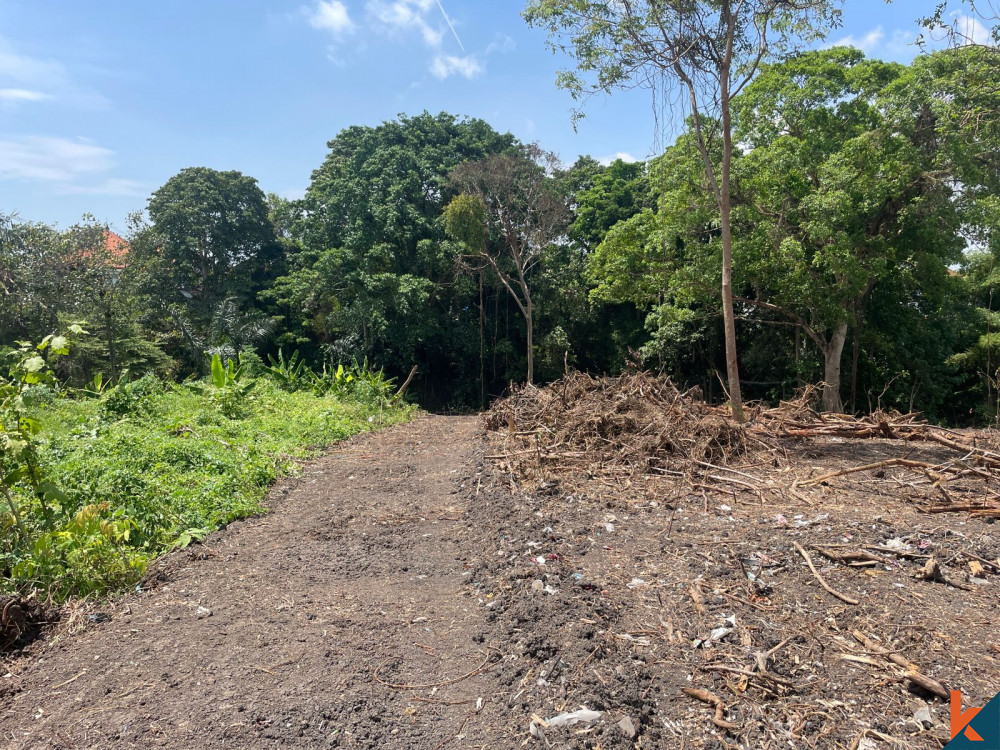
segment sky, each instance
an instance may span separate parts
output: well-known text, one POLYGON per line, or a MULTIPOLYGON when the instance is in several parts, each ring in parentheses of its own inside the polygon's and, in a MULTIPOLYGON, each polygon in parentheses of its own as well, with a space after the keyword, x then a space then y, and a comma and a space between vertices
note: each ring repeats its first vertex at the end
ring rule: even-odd
MULTIPOLYGON (((543 31, 528 27, 521 18, 522 0, 189 0, 156 3, 116 0, 91 3, 50 0, 0 0, 0 212, 67 227, 87 213, 121 231, 130 212, 144 208, 150 194, 178 171, 190 165, 240 171, 256 178, 264 191, 299 198, 325 157, 328 142, 347 126, 376 125, 401 113, 444 112, 482 118, 525 141, 536 141, 569 164, 583 153, 605 161, 645 159, 662 149, 673 112, 656 110, 649 91, 639 90, 592 98, 574 129, 571 96, 555 86, 556 73, 572 62, 549 51, 543 31)), ((845 0, 842 26, 826 42, 854 44, 873 56, 905 62, 916 55, 917 17, 930 12, 939 0, 845 0)))

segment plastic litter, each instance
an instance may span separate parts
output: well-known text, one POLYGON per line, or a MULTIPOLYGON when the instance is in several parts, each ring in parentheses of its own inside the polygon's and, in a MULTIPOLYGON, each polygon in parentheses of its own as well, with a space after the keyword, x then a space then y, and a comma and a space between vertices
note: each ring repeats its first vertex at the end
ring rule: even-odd
POLYGON ((580 723, 593 723, 601 718, 603 712, 590 710, 582 706, 579 710, 560 714, 552 718, 547 719, 546 722, 550 727, 571 726, 580 723))
POLYGON ((701 639, 695 639, 692 645, 695 648, 711 648, 714 642, 720 641, 733 632, 736 626, 736 616, 732 615, 724 620, 724 624, 712 630, 707 638, 701 639))

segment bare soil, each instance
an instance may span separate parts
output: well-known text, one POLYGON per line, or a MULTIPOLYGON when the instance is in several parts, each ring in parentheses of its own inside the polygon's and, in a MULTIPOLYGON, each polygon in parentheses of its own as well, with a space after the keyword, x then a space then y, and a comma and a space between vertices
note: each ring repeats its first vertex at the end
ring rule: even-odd
MULTIPOLYGON (((1000 541, 992 518, 925 513, 929 491, 900 468, 850 474, 791 496, 785 491, 758 492, 720 482, 701 490, 686 479, 649 475, 610 478, 587 470, 573 477, 519 472, 484 435, 479 418, 422 417, 410 424, 352 439, 271 492, 269 514, 230 526, 199 545, 163 558, 138 593, 111 603, 73 608, 56 628, 0 664, 0 746, 12 748, 475 748, 842 748, 941 748, 948 739, 948 704, 913 681, 912 671, 964 693, 965 706, 983 706, 1000 688, 1000 638, 997 634, 1000 541), (551 727, 548 719, 582 707, 602 713, 598 721, 551 727), (848 604, 822 588, 795 545, 802 546, 829 587, 860 604, 848 604), (868 551, 875 559, 830 560, 816 549, 832 551, 868 551), (948 583, 916 577, 932 555, 948 583), (708 694, 723 702, 722 711, 703 700, 708 694)), ((888 440, 848 441, 825 438, 800 443, 789 458, 802 477, 899 456, 899 445, 888 440)), ((787 487, 782 468, 743 464, 731 467, 787 487)), ((907 456, 933 463, 943 460, 941 446, 907 447, 907 456)))

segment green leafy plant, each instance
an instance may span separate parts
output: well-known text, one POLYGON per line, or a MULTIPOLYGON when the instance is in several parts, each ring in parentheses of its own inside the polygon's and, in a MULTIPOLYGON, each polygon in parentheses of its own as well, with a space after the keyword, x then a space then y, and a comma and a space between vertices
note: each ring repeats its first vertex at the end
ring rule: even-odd
MULTIPOLYGON (((7 377, 0 377, 0 487, 21 537, 27 537, 27 531, 17 504, 11 493, 20 485, 26 485, 38 503, 45 528, 51 529, 53 525, 53 509, 65 500, 65 494, 45 475, 38 458, 37 435, 41 429, 40 423, 28 413, 35 400, 33 392, 44 388, 47 394, 58 386, 49 361, 70 354, 70 341, 67 335, 47 335, 37 346, 27 342, 20 342, 17 349, 9 355, 10 360, 7 377)), ((84 330, 78 325, 72 325, 67 334, 83 335, 84 330)))
POLYGON ((315 374, 302 359, 298 350, 294 351, 288 359, 284 358, 283 351, 279 349, 277 358, 270 354, 268 358, 271 365, 263 370, 281 389, 291 392, 307 388, 315 383, 315 374))
POLYGON ((246 401, 254 387, 254 383, 251 379, 244 381, 244 368, 237 365, 234 359, 229 359, 224 365, 220 355, 216 352, 211 359, 211 382, 214 387, 211 396, 214 402, 222 413, 230 419, 242 418, 247 413, 246 406, 246 401))

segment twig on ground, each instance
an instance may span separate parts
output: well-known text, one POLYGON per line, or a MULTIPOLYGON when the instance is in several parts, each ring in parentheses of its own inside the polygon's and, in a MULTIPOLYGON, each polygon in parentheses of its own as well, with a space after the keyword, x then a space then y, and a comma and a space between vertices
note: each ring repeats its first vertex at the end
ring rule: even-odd
POLYGON ((814 576, 825 590, 837 598, 851 605, 859 605, 860 601, 846 595, 832 588, 825 580, 815 567, 808 553, 797 542, 793 542, 794 546, 804 559, 814 576))

